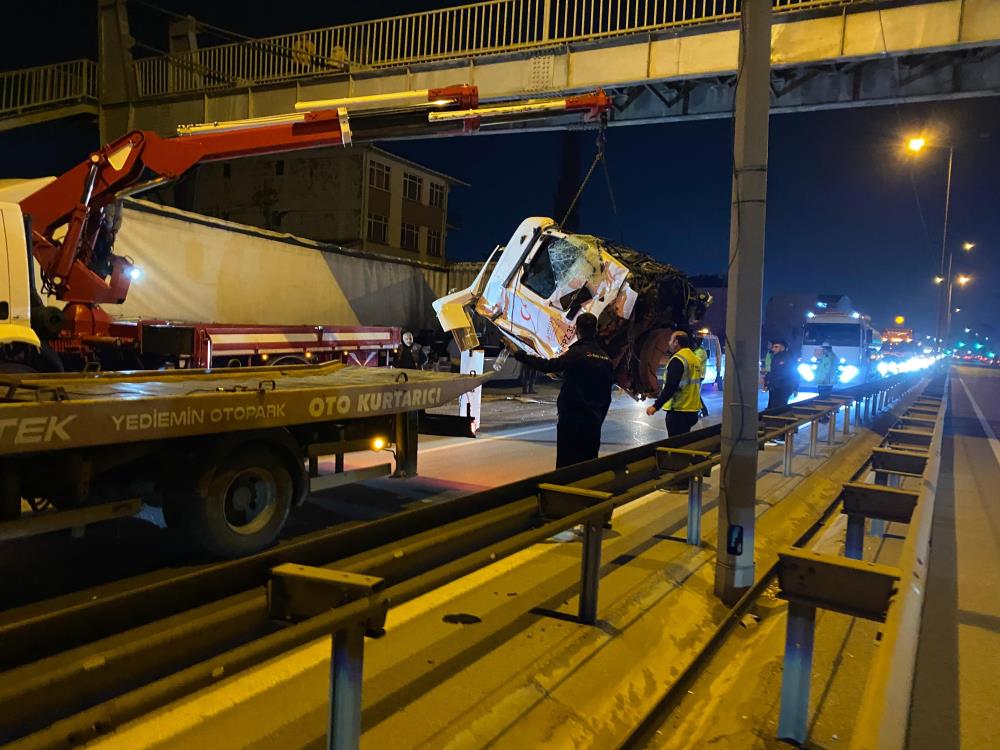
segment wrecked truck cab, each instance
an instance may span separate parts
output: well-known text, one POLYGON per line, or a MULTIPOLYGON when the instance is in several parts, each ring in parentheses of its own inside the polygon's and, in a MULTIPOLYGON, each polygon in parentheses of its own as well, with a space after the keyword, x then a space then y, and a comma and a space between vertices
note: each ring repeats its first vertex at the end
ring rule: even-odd
POLYGON ((474 311, 492 323, 507 340, 526 352, 548 359, 562 355, 576 339, 574 321, 581 312, 589 312, 598 317, 598 337, 611 357, 615 368, 615 382, 637 398, 658 392, 656 369, 665 355, 668 336, 679 327, 685 329, 703 314, 710 298, 699 294, 680 272, 631 249, 594 236, 562 232, 551 218, 534 217, 524 220, 506 245, 497 247, 470 287, 437 300, 433 305, 444 330, 451 331, 462 350, 478 346, 470 314, 474 311))

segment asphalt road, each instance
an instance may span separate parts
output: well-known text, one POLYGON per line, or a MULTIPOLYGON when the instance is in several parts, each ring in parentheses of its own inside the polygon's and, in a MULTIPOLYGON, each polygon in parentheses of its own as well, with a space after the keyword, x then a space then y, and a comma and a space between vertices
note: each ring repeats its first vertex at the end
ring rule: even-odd
POLYGON ((1000 370, 956 366, 952 371, 951 406, 946 428, 936 502, 931 555, 911 715, 909 747, 913 750, 941 750, 996 747, 996 709, 1000 696, 1000 478, 1000 370))

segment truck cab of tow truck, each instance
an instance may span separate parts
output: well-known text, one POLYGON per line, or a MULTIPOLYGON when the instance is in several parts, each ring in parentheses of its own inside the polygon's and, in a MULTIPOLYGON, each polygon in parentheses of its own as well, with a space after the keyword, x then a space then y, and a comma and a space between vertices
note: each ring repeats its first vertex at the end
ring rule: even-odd
POLYGON ((0 202, 0 243, 3 247, 0 256, 0 346, 5 350, 21 349, 31 353, 37 352, 41 347, 41 341, 31 325, 31 260, 27 244, 24 220, 20 207, 17 203, 0 202))

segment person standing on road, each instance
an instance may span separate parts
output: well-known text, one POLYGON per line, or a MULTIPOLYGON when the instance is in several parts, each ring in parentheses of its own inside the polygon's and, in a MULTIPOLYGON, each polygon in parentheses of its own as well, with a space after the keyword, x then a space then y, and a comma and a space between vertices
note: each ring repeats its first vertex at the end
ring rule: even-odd
POLYGON ((796 368, 795 359, 787 349, 787 343, 783 341, 775 341, 772 345, 771 367, 765 378, 765 390, 769 392, 768 409, 778 408, 787 405, 788 401, 798 391, 798 375, 796 368))
POLYGON ((536 394, 535 385, 538 371, 536 369, 522 365, 520 375, 522 391, 522 395, 536 394))
POLYGON ((826 398, 831 395, 834 387, 836 371, 836 359, 831 344, 823 343, 821 347, 816 349, 814 353, 817 359, 817 364, 815 372, 815 379, 817 386, 819 398, 826 398))
POLYGON ((393 358, 393 366, 397 368, 415 370, 420 369, 426 360, 426 356, 421 347, 415 344, 412 332, 408 331, 403 331, 401 338, 401 345, 395 350, 393 358))
POLYGON ((772 350, 774 342, 769 340, 767 344, 765 355, 763 359, 760 371, 760 383, 763 390, 766 390, 766 380, 771 368, 771 362, 773 354, 772 350))
POLYGON ((557 447, 556 468, 597 458, 600 446, 602 426, 610 405, 613 379, 611 359, 596 340, 597 319, 592 313, 580 313, 575 321, 577 339, 562 356, 548 360, 516 350, 513 357, 525 367, 544 373, 564 372, 563 381, 557 401, 557 447))
POLYGON ((707 371, 708 353, 703 344, 704 340, 701 336, 692 338, 692 349, 699 362, 701 375, 700 376, 701 380, 699 388, 700 406, 699 412, 701 417, 705 417, 709 416, 709 411, 703 399, 700 395, 700 389, 704 382, 707 371))
POLYGON ((665 420, 668 437, 689 432, 699 419, 702 407, 701 396, 701 384, 704 374, 700 361, 691 348, 691 340, 689 335, 682 331, 674 331, 668 343, 668 352, 672 354, 666 369, 663 387, 654 404, 646 409, 647 416, 653 416, 662 409, 666 412, 665 420))

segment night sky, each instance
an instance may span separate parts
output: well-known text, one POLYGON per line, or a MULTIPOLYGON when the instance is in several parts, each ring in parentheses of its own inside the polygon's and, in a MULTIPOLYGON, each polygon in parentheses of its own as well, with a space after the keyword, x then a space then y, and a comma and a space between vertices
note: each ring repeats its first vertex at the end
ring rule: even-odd
MULTIPOLYGON (((845 293, 881 327, 902 313, 921 335, 933 333, 937 301, 934 277, 940 258, 947 153, 931 150, 914 159, 903 155, 902 138, 922 130, 956 146, 949 239, 956 252, 955 270, 973 275, 968 288, 956 291, 955 327, 1000 331, 1000 306, 996 301, 1000 266, 1000 99, 986 98, 924 104, 777 115, 771 118, 765 297, 782 292, 845 293), (958 248, 966 239, 978 245, 967 257, 958 248)), ((725 272, 728 245, 732 134, 729 120, 611 128, 607 154, 619 216, 613 214, 602 174, 595 174, 579 208, 579 230, 618 239, 693 274, 725 272)), ((503 243, 525 215, 551 215, 565 133, 537 133, 384 143, 388 149, 472 184, 452 192, 451 210, 461 228, 448 236, 450 259, 482 259, 495 244, 503 243)), ((420 2, 313 3, 308 0, 286 0, 281 4, 254 2, 160 0, 157 4, 251 36, 270 35, 458 3, 420 2)), ((81 57, 96 58, 96 0, 23 5, 24 50, 7 43, 0 51, 0 69, 5 70, 81 57)), ((1 177, 26 177, 57 173, 80 161, 97 144, 96 126, 77 119, 0 134, 1 177)), ((154 47, 166 48, 164 17, 146 7, 131 6, 133 34, 154 47)), ((592 134, 581 133, 581 172, 593 157, 592 134)))

